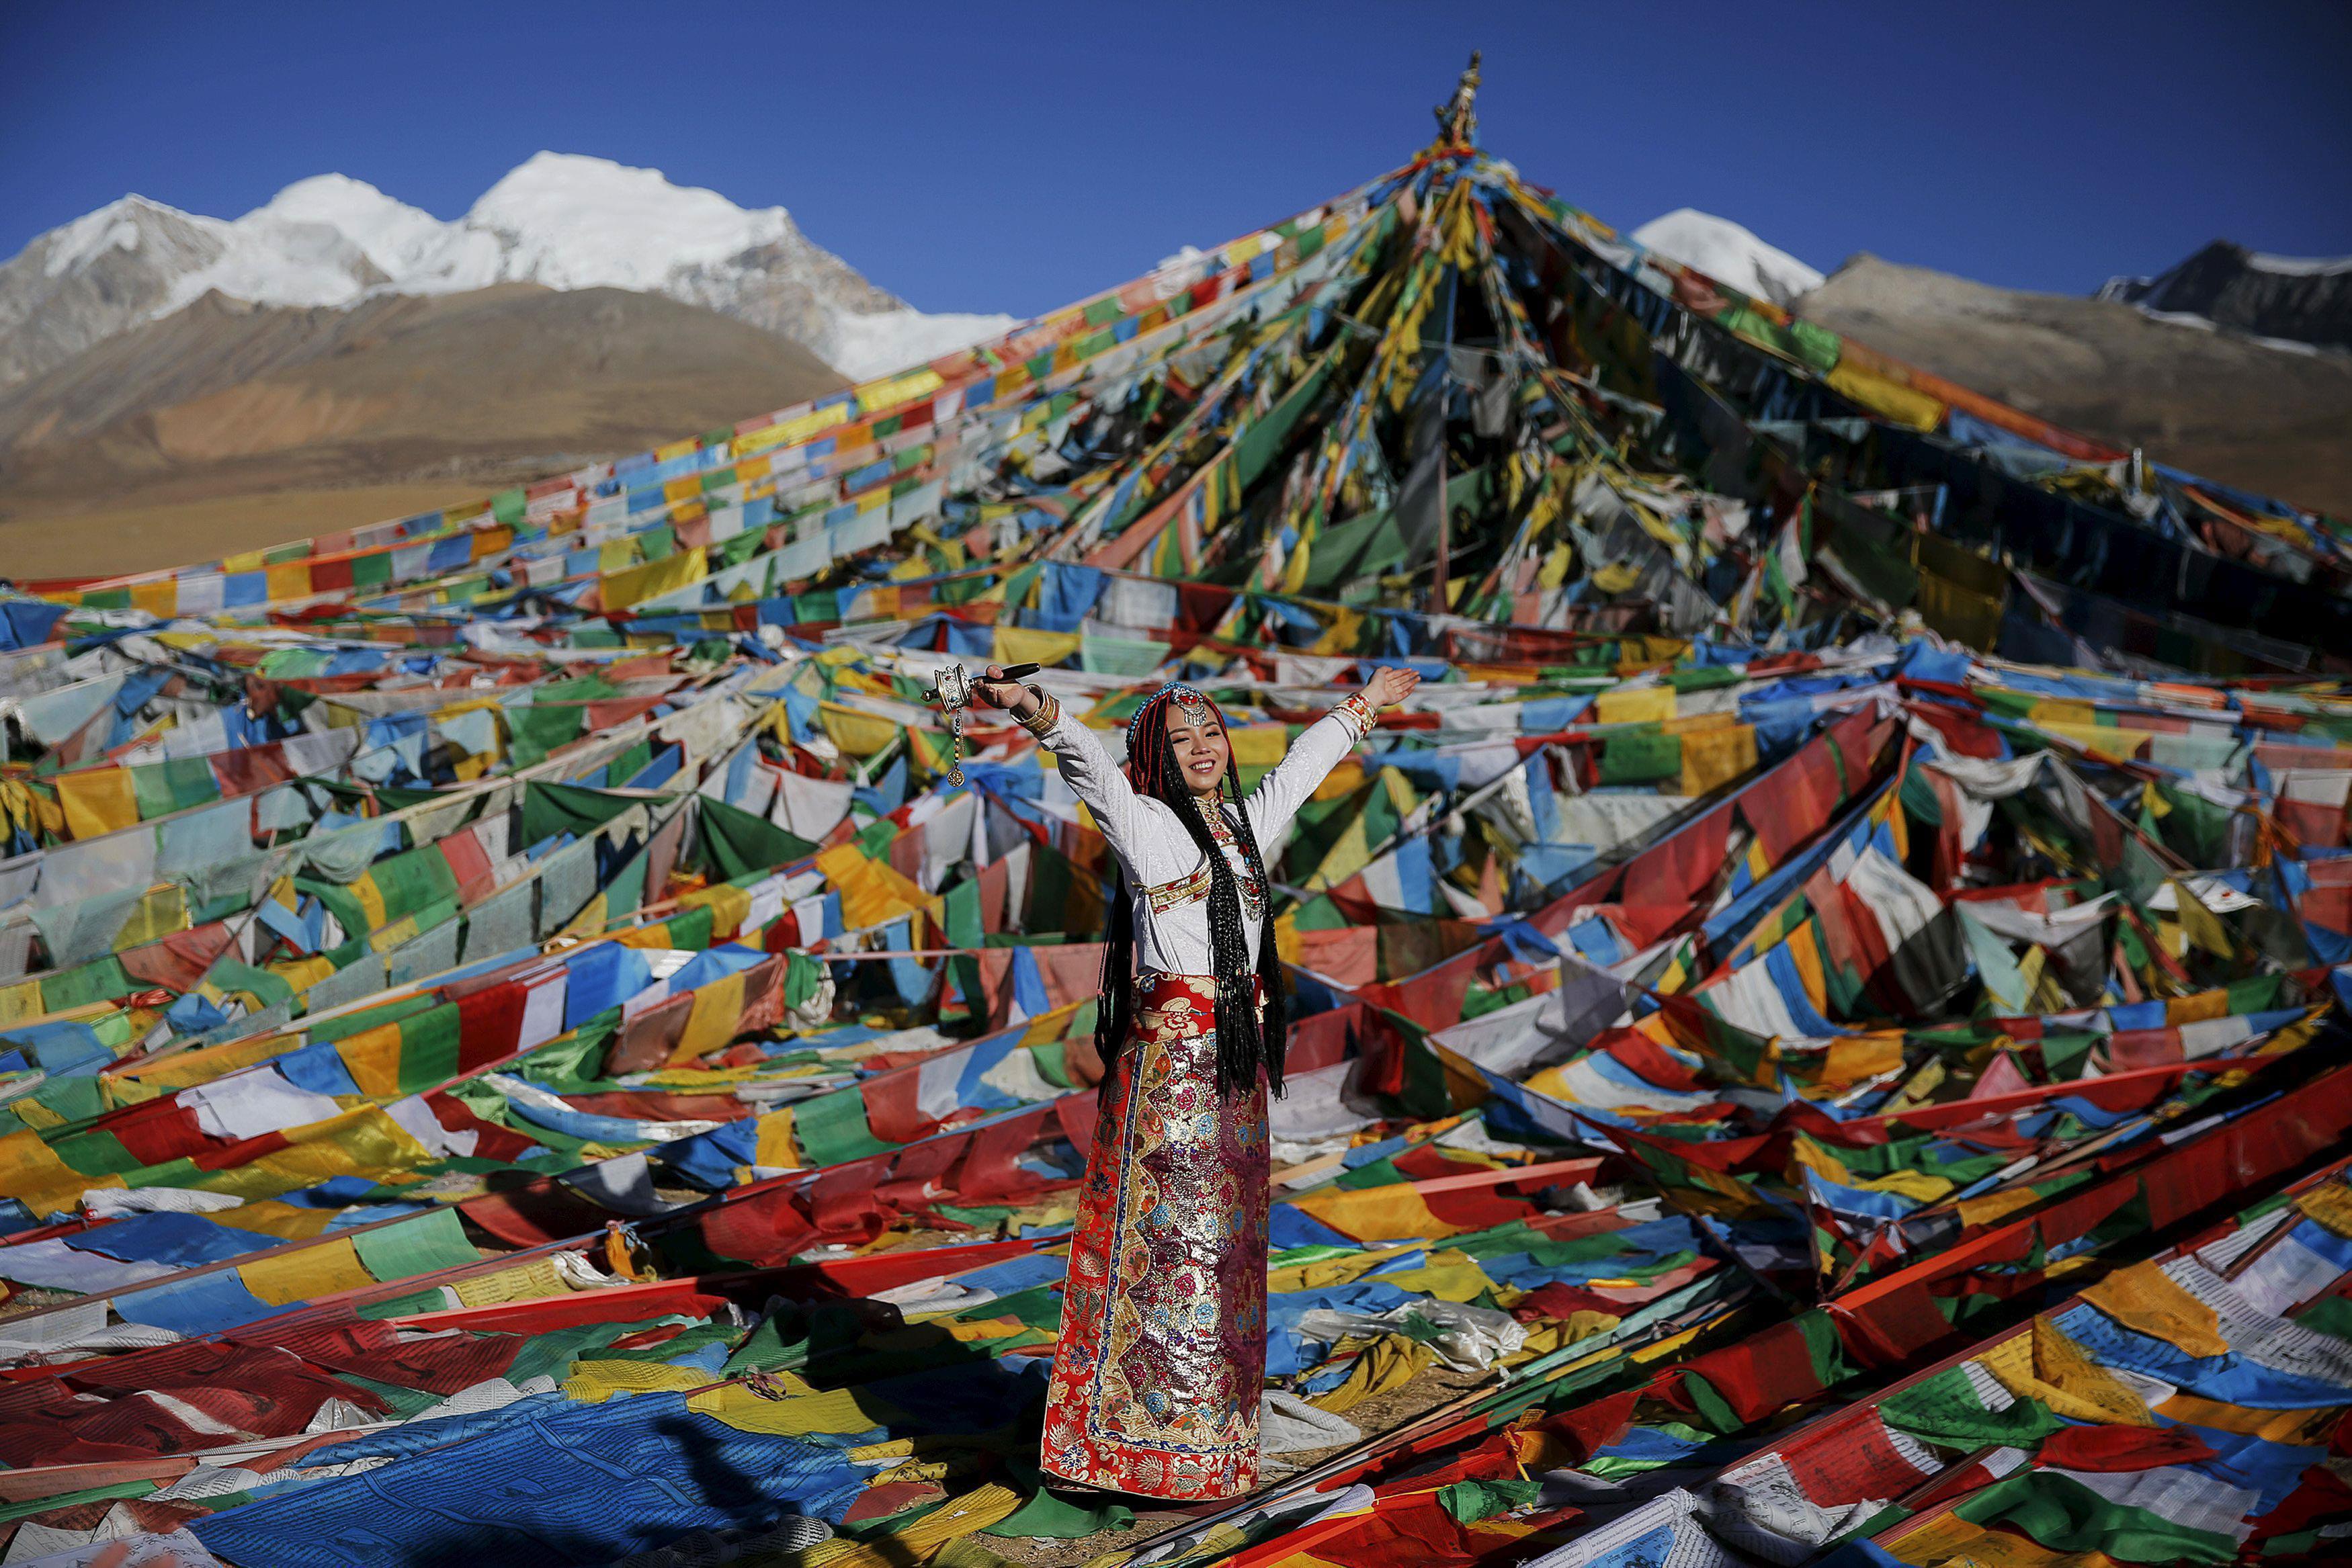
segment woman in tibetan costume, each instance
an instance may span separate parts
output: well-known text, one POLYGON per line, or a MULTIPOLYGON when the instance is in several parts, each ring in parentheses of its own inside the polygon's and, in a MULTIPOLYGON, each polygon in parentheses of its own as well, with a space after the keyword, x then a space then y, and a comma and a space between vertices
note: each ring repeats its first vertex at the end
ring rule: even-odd
POLYGON ((1372 727, 1378 711, 1409 695, 1419 676, 1387 667, 1308 729, 1244 799, 1233 774, 1225 725, 1214 703, 1187 685, 1163 687, 1131 719, 1123 771, 1087 728, 1035 689, 1003 680, 993 665, 977 692, 1038 736, 1114 852, 1126 888, 1112 898, 1096 1040, 1107 1069, 1072 1245, 1040 1460, 1047 1474, 1087 1487, 1156 1498, 1199 1501, 1240 1496, 1255 1486, 1266 1330, 1267 1094, 1282 1090, 1286 1009, 1260 844, 1276 840, 1298 808, 1372 727))

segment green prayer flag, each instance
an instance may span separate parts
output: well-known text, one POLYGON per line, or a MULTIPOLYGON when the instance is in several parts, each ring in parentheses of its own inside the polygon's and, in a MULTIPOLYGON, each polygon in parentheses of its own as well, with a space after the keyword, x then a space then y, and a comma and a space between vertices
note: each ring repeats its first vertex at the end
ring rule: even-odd
POLYGON ((583 838, 626 810, 635 801, 583 787, 535 780, 526 786, 522 808, 522 842, 529 846, 566 831, 583 838))
POLYGON ((814 845, 748 811, 711 796, 698 797, 701 832, 700 842, 704 866, 713 880, 726 881, 773 870, 814 852, 814 845))
POLYGON ((1980 1401, 1968 1375, 1955 1365, 1887 1397, 1879 1406, 1882 1416, 1890 1427, 1922 1439, 1964 1449, 1996 1444, 2031 1449, 2064 1425, 2041 1401, 2021 1397, 2001 1411, 1992 1411, 1980 1401))
MULTIPOLYGON (((2041 1545, 2054 1552, 2101 1552, 2122 1562, 2148 1563, 2229 1563, 2239 1555, 2235 1537, 2179 1523, 2147 1508, 2115 1500, 2064 1473, 2047 1469, 2030 1469, 2005 1479, 1960 1502, 1953 1511, 1972 1524, 2000 1526, 2023 1533, 2041 1545)), ((2210 1485, 2220 1494, 2232 1491, 2227 1482, 2214 1479, 2210 1485)), ((2168 1512, 2180 1508, 2179 1501, 2169 1501, 2168 1512)))
POLYGON ((855 1086, 812 1097, 794 1105, 793 1131, 812 1166, 831 1166, 898 1147, 875 1137, 867 1123, 862 1091, 855 1086))
POLYGON ((441 1206, 394 1225, 355 1232, 352 1239, 362 1263, 379 1281, 391 1282, 439 1270, 478 1261, 480 1253, 466 1237, 456 1208, 441 1206))
POLYGON ((1660 732, 1639 730, 1612 734, 1604 740, 1599 772, 1599 783, 1604 786, 1643 783, 1679 777, 1682 769, 1682 742, 1679 736, 1660 732))
POLYGON ((1012 1515, 980 1532, 994 1536, 1064 1540, 1078 1539, 1105 1530, 1130 1528, 1134 1521, 1133 1511, 1123 1504, 1113 1502, 1092 1508, 1064 1501, 1041 1487, 1029 1501, 1012 1515))

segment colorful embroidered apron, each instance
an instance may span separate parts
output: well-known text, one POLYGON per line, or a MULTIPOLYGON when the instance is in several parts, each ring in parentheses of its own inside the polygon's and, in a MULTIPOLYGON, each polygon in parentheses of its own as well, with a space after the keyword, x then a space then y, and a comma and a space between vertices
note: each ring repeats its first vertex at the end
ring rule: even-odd
POLYGON ((1149 973, 1139 977, 1136 1025, 1101 1091, 1096 1133, 1079 1202, 1045 1416, 1040 1464, 1052 1476, 1094 1487, 1174 1500, 1215 1500, 1245 1493, 1255 1486, 1265 1337, 1268 1148, 1265 1086, 1226 1102, 1215 1093, 1214 979, 1149 973))

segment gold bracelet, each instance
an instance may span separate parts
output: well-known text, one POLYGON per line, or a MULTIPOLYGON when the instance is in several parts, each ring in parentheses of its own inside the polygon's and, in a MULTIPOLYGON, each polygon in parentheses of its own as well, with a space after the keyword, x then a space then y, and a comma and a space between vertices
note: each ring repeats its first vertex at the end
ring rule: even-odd
POLYGON ((1016 721, 1034 735, 1043 737, 1058 721, 1062 714, 1058 703, 1053 696, 1043 693, 1034 686, 1028 686, 1027 690, 1040 698, 1041 706, 1035 713, 1027 717, 1016 717, 1016 721))
POLYGON ((1330 710, 1340 716, 1355 731, 1355 739, 1360 742, 1377 725, 1377 716, 1369 700, 1360 691, 1350 695, 1330 710))

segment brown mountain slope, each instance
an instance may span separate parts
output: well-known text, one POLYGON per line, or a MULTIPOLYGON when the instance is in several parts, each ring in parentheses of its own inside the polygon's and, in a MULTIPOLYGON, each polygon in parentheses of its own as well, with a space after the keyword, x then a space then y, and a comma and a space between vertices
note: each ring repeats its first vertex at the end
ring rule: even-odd
POLYGON ((446 297, 385 297, 348 310, 257 308, 211 295, 175 315, 109 340, 0 395, 0 576, 80 575, 166 565, 380 518, 479 494, 486 487, 637 450, 840 386, 845 379, 799 345, 706 310, 656 296, 611 289, 556 292, 527 284, 446 297))
POLYGON ((1997 288, 1862 255, 1798 302, 1797 314, 2063 425, 2125 445, 2143 446, 2155 460, 2338 516, 2352 516, 2352 356, 2285 352, 2231 335, 2157 321, 2125 305, 1997 288))

